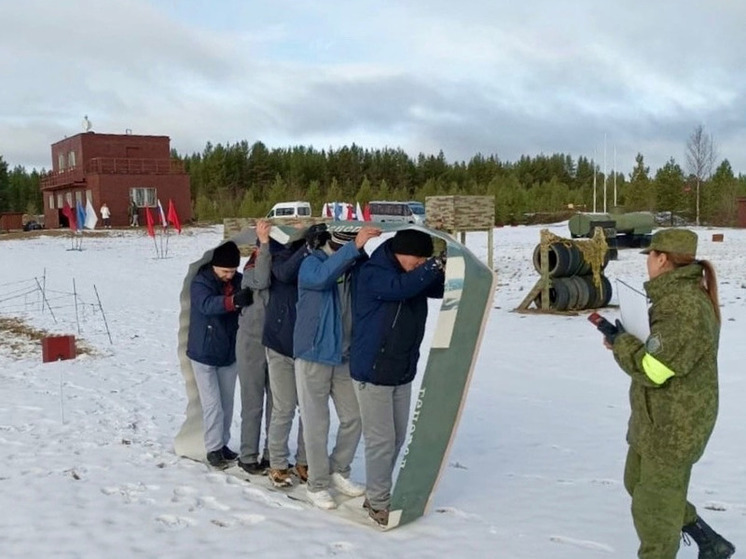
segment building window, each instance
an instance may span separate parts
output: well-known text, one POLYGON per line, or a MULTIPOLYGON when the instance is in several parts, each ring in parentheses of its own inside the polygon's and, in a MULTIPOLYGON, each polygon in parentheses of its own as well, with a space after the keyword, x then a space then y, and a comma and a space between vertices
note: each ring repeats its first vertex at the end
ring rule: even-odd
POLYGON ((135 201, 135 204, 139 207, 155 207, 157 198, 156 189, 149 187, 142 187, 138 188, 130 188, 130 198, 135 201))
POLYGON ((63 195, 61 194, 57 194, 57 207, 58 209, 62 209, 64 206, 63 195))
POLYGON ((48 206, 50 210, 54 209, 55 208, 54 203, 54 196, 50 194, 48 197, 48 206))
POLYGON ((86 201, 92 203, 92 190, 88 189, 87 191, 86 189, 86 201))
POLYGON ((73 205, 73 196, 72 192, 66 192, 65 195, 66 201, 68 205, 72 207, 73 205))
POLYGON ((60 153, 59 155, 58 153, 58 171, 64 171, 65 169, 66 160, 64 154, 60 153))
POLYGON ((76 191, 75 194, 76 206, 77 204, 78 203, 82 203, 82 191, 76 191))
POLYGON ((68 154, 68 168, 72 168, 76 167, 76 161, 75 152, 71 150, 68 154))

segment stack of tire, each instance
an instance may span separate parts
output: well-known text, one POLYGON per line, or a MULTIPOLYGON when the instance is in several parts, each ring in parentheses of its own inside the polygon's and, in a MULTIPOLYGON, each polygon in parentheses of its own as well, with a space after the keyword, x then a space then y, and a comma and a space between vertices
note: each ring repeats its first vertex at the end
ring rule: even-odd
MULTIPOLYGON (((552 243, 548 245, 548 275, 551 280, 551 284, 549 292, 549 308, 558 311, 568 311, 601 308, 607 306, 611 298, 612 292, 612 287, 610 282, 603 273, 609 260, 608 251, 604 260, 600 277, 600 288, 594 281, 591 265, 576 244, 570 241, 552 243)), ((535 247, 533 255, 533 263, 536 270, 541 274, 541 244, 535 247)))

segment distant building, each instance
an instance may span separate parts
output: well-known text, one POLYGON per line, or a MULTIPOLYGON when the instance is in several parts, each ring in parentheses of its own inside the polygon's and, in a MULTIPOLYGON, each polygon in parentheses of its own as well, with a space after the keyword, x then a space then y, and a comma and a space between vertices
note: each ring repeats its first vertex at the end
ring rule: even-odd
POLYGON ((173 200, 181 222, 186 222, 192 218, 190 181, 182 162, 172 158, 170 154, 170 140, 168 136, 122 135, 84 132, 52 144, 52 171, 40 179, 46 228, 68 227, 68 222, 62 211, 66 202, 74 209, 79 201, 85 206, 89 199, 98 216, 102 204, 106 203, 111 211, 111 226, 126 226, 130 224, 129 209, 133 199, 138 209, 140 226, 145 224, 144 208, 149 207, 156 210, 153 214, 155 222, 159 221, 156 201, 160 200, 166 212, 169 199, 173 200))

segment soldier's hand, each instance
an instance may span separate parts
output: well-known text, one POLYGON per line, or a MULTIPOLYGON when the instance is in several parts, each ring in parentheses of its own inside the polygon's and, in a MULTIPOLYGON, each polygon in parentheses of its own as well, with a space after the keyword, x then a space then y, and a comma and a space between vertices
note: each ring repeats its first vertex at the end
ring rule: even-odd
POLYGON ((358 249, 359 250, 363 248, 368 240, 372 238, 380 236, 383 231, 379 228, 371 226, 363 226, 357 234, 355 238, 355 244, 358 249))

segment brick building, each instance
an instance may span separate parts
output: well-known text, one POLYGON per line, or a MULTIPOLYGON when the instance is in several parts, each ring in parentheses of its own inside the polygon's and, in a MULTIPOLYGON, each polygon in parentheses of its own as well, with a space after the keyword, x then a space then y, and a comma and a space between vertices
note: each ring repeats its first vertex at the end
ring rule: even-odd
POLYGON ((190 182, 182 162, 172 158, 170 154, 170 140, 168 136, 160 136, 101 134, 88 131, 65 139, 52 144, 52 171, 40 179, 46 228, 68 227, 67 219, 62 212, 66 201, 73 209, 80 201, 84 207, 89 199, 100 219, 100 207, 105 202, 111 210, 111 226, 127 226, 129 222, 129 210, 132 199, 137 204, 140 225, 145 224, 144 207, 156 208, 153 218, 158 222, 157 201, 160 200, 166 212, 169 199, 173 200, 177 212, 182 223, 192 218, 190 182))

